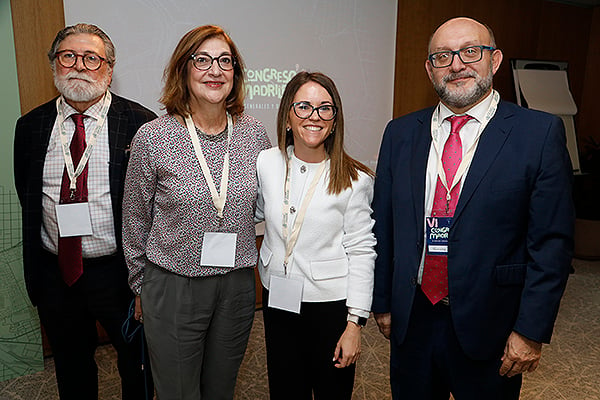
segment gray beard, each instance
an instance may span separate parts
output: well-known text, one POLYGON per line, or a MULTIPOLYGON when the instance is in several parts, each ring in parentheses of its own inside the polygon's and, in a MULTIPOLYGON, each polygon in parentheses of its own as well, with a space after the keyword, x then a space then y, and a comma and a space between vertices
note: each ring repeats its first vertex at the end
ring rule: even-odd
POLYGON ((433 82, 434 88, 443 103, 453 108, 465 108, 476 103, 489 92, 492 86, 493 76, 491 66, 489 73, 483 78, 474 71, 458 73, 452 73, 443 77, 442 82, 433 82), (460 77, 472 77, 476 78, 476 84, 469 89, 456 88, 452 93, 445 84, 450 80, 455 79, 460 77))
POLYGON ((87 74, 75 71, 71 71, 63 76, 58 76, 54 72, 54 83, 58 91, 67 99, 76 102, 89 102, 103 95, 109 87, 110 79, 108 75, 103 78, 96 80, 91 79, 87 74), (72 77, 76 77, 84 80, 85 81, 75 80, 71 80, 72 77))

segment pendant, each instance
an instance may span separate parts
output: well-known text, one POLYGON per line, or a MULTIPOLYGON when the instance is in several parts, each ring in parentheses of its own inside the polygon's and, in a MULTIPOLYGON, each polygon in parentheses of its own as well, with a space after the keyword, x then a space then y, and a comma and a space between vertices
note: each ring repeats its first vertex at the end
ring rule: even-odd
POLYGON ((69 196, 71 201, 74 201, 75 200, 75 196, 76 190, 74 189, 70 189, 70 196, 69 196))

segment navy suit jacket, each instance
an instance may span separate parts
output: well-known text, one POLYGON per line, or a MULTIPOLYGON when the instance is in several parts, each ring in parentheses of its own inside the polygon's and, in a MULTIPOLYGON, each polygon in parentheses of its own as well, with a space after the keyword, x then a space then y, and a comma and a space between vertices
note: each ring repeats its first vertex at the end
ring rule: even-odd
MULTIPOLYGON (((482 134, 463 186, 449 233, 448 271, 450 308, 457 337, 465 353, 475 359, 490 359, 502 353, 508 337, 513 330, 535 341, 549 342, 569 272, 572 257, 574 214, 571 195, 572 168, 567 150, 563 124, 559 118, 545 113, 526 109, 501 101, 494 116, 482 134)), ((373 205, 377 246, 374 296, 372 311, 378 313, 392 312, 392 334, 397 343, 402 343, 408 326, 424 244, 426 170, 431 140, 430 126, 433 107, 391 121, 385 130, 378 161, 373 205)))
MULTIPOLYGON (((52 130, 57 114, 55 98, 53 100, 36 108, 20 118, 16 123, 14 149, 14 166, 15 184, 22 209, 23 255, 25 282, 30 299, 36 306, 38 289, 45 283, 40 281, 39 269, 48 267, 40 261, 42 247, 41 240, 42 212, 42 181, 45 158, 52 130)), ((157 117, 153 112, 139 104, 112 94, 112 102, 107 116, 110 152, 109 169, 110 189, 118 251, 122 259, 121 229, 122 231, 121 206, 124 181, 128 159, 130 142, 140 126, 157 117)))

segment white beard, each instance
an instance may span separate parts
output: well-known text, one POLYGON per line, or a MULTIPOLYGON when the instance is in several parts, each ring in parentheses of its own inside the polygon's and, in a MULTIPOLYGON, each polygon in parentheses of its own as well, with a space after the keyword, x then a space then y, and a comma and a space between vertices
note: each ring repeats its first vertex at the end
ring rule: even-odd
POLYGON ((54 83, 59 92, 67 99, 76 102, 88 102, 101 96, 105 93, 109 86, 110 82, 110 75, 106 74, 97 80, 93 80, 87 73, 73 70, 64 75, 58 76, 54 71, 54 83))

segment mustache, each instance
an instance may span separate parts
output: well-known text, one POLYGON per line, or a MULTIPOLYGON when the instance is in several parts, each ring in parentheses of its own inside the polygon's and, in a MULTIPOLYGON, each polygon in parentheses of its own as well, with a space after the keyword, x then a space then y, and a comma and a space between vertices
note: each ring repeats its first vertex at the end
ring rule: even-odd
POLYGON ((83 72, 74 71, 70 71, 64 76, 64 80, 73 79, 73 78, 85 81, 89 83, 96 83, 96 80, 93 79, 83 72))
POLYGON ((450 73, 442 78, 444 83, 446 83, 451 80, 466 78, 477 78, 478 74, 474 71, 461 71, 463 72, 451 73, 450 73))

